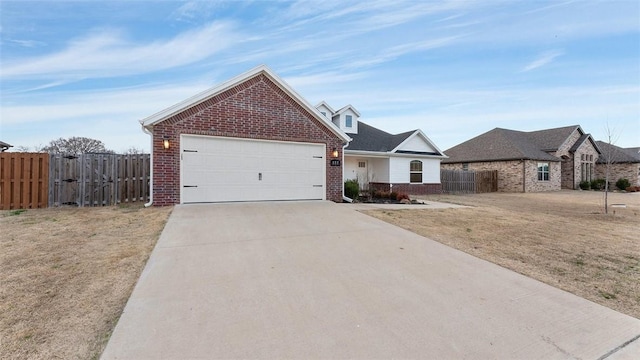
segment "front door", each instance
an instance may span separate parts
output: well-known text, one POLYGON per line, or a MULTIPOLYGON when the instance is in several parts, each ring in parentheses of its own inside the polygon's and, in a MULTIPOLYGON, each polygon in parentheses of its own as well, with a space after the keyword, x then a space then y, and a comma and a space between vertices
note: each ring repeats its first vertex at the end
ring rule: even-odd
POLYGON ((357 164, 358 162, 356 174, 357 172, 357 179, 361 190, 368 190, 369 188, 369 183, 370 181, 368 167, 368 160, 358 159, 357 164))

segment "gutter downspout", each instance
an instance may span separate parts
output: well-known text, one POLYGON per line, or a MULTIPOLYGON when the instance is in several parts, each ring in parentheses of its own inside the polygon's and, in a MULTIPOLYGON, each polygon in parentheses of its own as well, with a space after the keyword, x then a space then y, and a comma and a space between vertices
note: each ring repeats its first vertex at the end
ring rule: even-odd
POLYGON ((145 208, 151 206, 153 203, 153 161, 154 157, 153 152, 153 136, 152 132, 151 132, 142 125, 142 129, 144 133, 150 135, 150 175, 149 179, 150 181, 149 198, 149 202, 145 203, 144 206, 145 208))
POLYGON ((348 145, 348 143, 343 145, 342 150, 342 156, 341 171, 342 175, 341 181, 342 197, 343 201, 350 203, 354 202, 352 201, 354 200, 344 195, 344 153, 345 149, 348 145))

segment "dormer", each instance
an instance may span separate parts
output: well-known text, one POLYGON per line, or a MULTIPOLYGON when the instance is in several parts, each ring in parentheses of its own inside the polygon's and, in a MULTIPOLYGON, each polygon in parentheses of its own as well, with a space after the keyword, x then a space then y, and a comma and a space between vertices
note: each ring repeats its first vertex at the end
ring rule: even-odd
POLYGON ((348 134, 358 134, 358 121, 361 114, 351 105, 347 105, 335 112, 332 117, 332 122, 337 126, 343 131, 348 134))
POLYGON ((328 105, 325 101, 322 101, 314 107, 323 115, 329 119, 331 120, 336 111, 328 105))

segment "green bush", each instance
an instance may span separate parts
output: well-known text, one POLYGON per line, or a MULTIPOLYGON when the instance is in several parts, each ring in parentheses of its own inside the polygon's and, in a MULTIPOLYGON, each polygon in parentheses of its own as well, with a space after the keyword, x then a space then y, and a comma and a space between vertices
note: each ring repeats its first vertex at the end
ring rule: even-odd
POLYGON ((621 190, 625 190, 626 188, 630 187, 630 183, 628 179, 620 178, 616 183, 616 187, 621 190))
POLYGON ((356 200, 359 194, 359 185, 357 180, 346 180, 344 184, 344 192, 346 197, 356 200))
POLYGON ((591 189, 599 190, 603 190, 605 187, 605 179, 595 179, 591 181, 591 189))
POLYGON ((580 189, 585 190, 589 190, 591 187, 591 183, 592 182, 584 180, 586 181, 581 181, 579 185, 580 189))

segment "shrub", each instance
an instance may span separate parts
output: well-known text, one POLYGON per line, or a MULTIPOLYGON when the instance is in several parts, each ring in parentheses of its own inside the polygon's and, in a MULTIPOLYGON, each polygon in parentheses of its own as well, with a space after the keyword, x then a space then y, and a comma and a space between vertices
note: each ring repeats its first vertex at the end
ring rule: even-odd
POLYGON ((624 189, 628 192, 640 192, 640 186, 631 186, 624 189))
POLYGON ((397 197, 398 193, 394 191, 392 191, 389 196, 390 199, 395 200, 397 197))
POLYGON ((344 192, 346 197, 353 199, 357 199, 357 198, 359 194, 359 185, 357 180, 346 180, 344 184, 344 192))
POLYGON ((580 189, 585 190, 589 190, 591 187, 591 183, 592 182, 584 180, 586 181, 581 181, 579 185, 580 189))
POLYGON ((396 200, 399 201, 400 201, 404 199, 410 200, 410 198, 408 194, 404 193, 398 193, 396 196, 396 200))
POLYGON ((381 198, 386 199, 390 197, 390 193, 387 191, 375 191, 374 193, 374 197, 379 198, 381 198))
POLYGON ((591 181, 591 189, 599 190, 603 190, 605 187, 605 179, 595 179, 591 181))
POLYGON ((625 190, 626 188, 630 187, 630 183, 628 179, 620 178, 616 183, 616 187, 621 190, 625 190))

